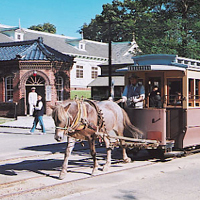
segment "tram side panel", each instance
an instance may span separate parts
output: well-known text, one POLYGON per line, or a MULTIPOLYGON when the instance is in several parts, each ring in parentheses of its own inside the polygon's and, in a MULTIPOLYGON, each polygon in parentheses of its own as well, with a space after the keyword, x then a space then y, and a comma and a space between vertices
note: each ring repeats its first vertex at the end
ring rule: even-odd
POLYGON ((143 131, 144 135, 143 136, 144 139, 148 139, 157 140, 161 142, 160 144, 162 145, 166 145, 166 109, 140 109, 126 108, 126 111, 130 119, 131 123, 142 131, 143 131))
POLYGON ((187 147, 191 146, 200 145, 200 108, 189 108, 187 111, 187 120, 186 133, 183 142, 183 147, 187 147))

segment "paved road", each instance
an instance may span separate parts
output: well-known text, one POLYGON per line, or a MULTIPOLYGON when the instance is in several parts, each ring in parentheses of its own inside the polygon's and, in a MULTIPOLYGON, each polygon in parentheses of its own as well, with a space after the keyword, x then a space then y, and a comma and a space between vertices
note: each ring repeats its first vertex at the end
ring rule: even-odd
MULTIPOLYGON (((17 181, 21 179, 36 177, 36 178, 20 182, 16 191, 37 186, 43 186, 43 190, 35 190, 25 193, 21 193, 21 196, 8 198, 5 200, 12 199, 28 200, 35 199, 41 200, 48 199, 65 200, 69 199, 78 200, 101 200, 105 199, 114 200, 169 200, 195 200, 200 199, 200 183, 199 179, 200 175, 200 154, 196 154, 186 157, 176 159, 172 159, 167 162, 158 162, 155 160, 147 160, 135 161, 129 164, 119 163, 114 163, 108 173, 104 173, 100 170, 97 176, 90 177, 91 167, 91 159, 89 165, 87 159, 90 157, 87 151, 78 151, 73 154, 71 158, 70 167, 71 172, 67 176, 65 180, 61 181, 55 178, 58 175, 63 156, 60 152, 64 150, 65 145, 57 143, 54 139, 54 125, 51 117, 45 116, 44 118, 47 130, 47 135, 39 135, 39 129, 34 135, 30 135, 28 131, 32 124, 33 117, 21 117, 16 121, 8 122, 3 125, 14 128, 6 128, 0 127, 0 159, 1 163, 0 170, 0 184, 7 183, 11 181, 17 181), (51 189, 47 186, 50 184, 54 185, 51 189), (40 161, 39 164, 34 164, 36 161, 40 161), (47 156, 48 152, 53 154, 47 156), (52 173, 55 175, 47 176, 52 173), (24 126, 20 128, 16 128, 17 127, 24 126)), ((13 190, 9 191, 5 190, 14 185, 1 185, 0 195, 2 191, 8 192, 14 192, 13 190)), ((105 163, 104 158, 105 154, 100 153, 98 158, 100 163, 105 163)))
POLYGON ((106 199, 113 200, 200 200, 200 179, 199 181, 200 173, 200 154, 190 156, 186 157, 172 160, 168 162, 162 163, 160 162, 154 165, 148 165, 141 167, 130 169, 123 171, 91 179, 80 184, 75 185, 80 188, 85 187, 85 190, 82 192, 67 196, 59 199, 60 200, 66 200, 70 199, 77 200, 102 200, 106 199))

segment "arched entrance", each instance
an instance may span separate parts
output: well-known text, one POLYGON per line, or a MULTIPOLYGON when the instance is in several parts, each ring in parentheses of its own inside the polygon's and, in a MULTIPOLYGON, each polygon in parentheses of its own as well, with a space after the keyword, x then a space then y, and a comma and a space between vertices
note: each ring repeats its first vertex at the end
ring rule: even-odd
POLYGON ((45 111, 46 111, 45 90, 45 80, 42 76, 33 74, 34 75, 29 76, 27 80, 25 85, 26 93, 26 100, 27 114, 29 114, 29 110, 28 97, 29 92, 31 92, 31 88, 34 87, 36 88, 36 93, 41 95, 42 96, 43 104, 44 102, 45 111))

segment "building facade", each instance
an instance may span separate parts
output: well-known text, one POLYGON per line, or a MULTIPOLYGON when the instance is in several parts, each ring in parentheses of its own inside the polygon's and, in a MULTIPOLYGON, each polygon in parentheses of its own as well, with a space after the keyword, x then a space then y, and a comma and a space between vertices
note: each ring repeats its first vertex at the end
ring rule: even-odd
MULTIPOLYGON (((0 43, 0 103, 17 103, 17 110, 16 108, 17 115, 28 115, 28 95, 31 90, 31 87, 36 87, 36 92, 42 96, 45 108, 45 113, 48 114, 51 112, 49 106, 51 104, 53 105, 62 98, 63 99, 68 99, 70 95, 70 70, 73 65, 73 57, 61 53, 44 44, 42 38, 38 38, 37 40, 33 40, 16 42, 12 42, 0 43)), ((5 111, 3 114, 6 115, 5 111)))

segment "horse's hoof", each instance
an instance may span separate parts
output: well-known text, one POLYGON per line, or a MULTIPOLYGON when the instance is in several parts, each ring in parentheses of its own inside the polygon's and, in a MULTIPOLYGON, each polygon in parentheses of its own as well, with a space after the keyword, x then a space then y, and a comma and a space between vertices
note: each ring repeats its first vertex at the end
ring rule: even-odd
POLYGON ((66 172, 62 172, 62 170, 59 175, 59 179, 62 180, 66 177, 66 172))
POLYGON ((127 157, 128 158, 124 159, 125 164, 126 163, 130 163, 131 162, 131 158, 127 157))

